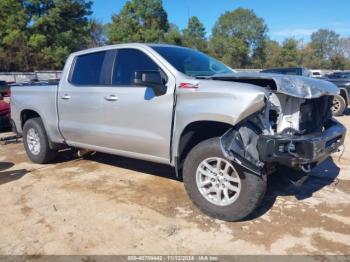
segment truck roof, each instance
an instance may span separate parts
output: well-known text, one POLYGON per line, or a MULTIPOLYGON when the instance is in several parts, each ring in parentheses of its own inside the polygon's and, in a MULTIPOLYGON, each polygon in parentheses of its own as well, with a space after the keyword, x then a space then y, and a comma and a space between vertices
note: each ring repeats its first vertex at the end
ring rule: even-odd
POLYGON ((117 48, 146 48, 159 47, 159 46, 164 47, 183 48, 187 48, 185 47, 167 44, 155 43, 124 43, 122 44, 107 45, 105 46, 87 49, 79 51, 72 53, 72 55, 79 55, 91 53, 96 52, 109 50, 117 48))

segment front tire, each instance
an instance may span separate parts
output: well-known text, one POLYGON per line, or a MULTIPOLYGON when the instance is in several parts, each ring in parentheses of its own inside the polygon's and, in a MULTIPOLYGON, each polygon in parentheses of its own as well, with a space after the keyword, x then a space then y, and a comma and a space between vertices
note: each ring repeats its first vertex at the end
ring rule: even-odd
POLYGON ((57 151, 50 149, 49 144, 49 140, 47 135, 41 118, 33 118, 26 121, 23 128, 23 141, 26 152, 29 158, 34 162, 40 164, 45 164, 51 162, 57 155, 57 151))
POLYGON ((261 177, 232 162, 223 155, 220 144, 219 137, 203 141, 193 148, 187 156, 185 160, 183 171, 183 179, 186 190, 193 203, 204 213, 212 217, 227 221, 237 221, 245 218, 255 210, 260 203, 266 191, 266 175, 261 177))
POLYGON ((341 116, 346 108, 346 102, 344 98, 342 96, 338 95, 336 96, 334 96, 333 101, 332 112, 334 116, 341 116))

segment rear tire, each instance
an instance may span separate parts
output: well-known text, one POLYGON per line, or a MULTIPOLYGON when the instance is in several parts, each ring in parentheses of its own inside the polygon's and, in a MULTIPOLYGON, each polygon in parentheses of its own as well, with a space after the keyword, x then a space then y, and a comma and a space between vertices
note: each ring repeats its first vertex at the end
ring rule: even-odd
POLYGON ((49 139, 47 135, 41 118, 33 118, 26 121, 23 128, 23 141, 26 152, 29 158, 34 162, 40 164, 45 164, 51 162, 57 155, 57 151, 50 149, 49 144, 49 139))
POLYGON ((332 110, 333 115, 335 116, 339 116, 343 115, 343 113, 346 108, 346 102, 345 100, 342 96, 338 95, 336 96, 334 96, 332 110))
POLYGON ((183 179, 186 190, 190 198, 197 207, 204 213, 212 217, 227 221, 236 221, 244 219, 253 212, 261 202, 264 196, 266 189, 266 174, 261 177, 243 168, 237 164, 232 162, 223 155, 220 144, 220 139, 217 137, 202 142, 195 146, 186 157, 183 170, 183 179), (231 187, 237 188, 237 192, 232 191, 213 194, 215 192, 206 193, 212 190, 224 190, 231 187), (200 180, 203 167, 205 167, 204 178, 208 175, 208 179, 200 180), (227 165, 231 165, 228 169, 233 171, 227 173, 229 177, 224 173, 227 165), (213 163, 213 166, 207 168, 208 164, 213 163), (219 197, 223 201, 215 201, 219 197), (218 171, 218 175, 211 176, 218 171), (216 170, 218 164, 220 168, 216 170), (205 188, 202 184, 206 184, 205 188))

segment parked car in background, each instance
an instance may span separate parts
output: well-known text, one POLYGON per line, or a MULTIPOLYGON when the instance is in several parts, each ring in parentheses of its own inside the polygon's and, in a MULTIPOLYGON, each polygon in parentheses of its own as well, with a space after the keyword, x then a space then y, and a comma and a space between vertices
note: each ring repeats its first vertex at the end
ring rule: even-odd
POLYGON ((173 166, 178 177, 182 177, 189 197, 202 211, 216 218, 233 221, 245 218, 260 204, 266 190, 268 175, 283 165, 310 174, 312 168, 325 160, 344 143, 346 128, 334 119, 330 111, 333 95, 337 94, 337 87, 329 82, 305 77, 250 73, 235 73, 228 67, 215 59, 193 49, 176 46, 153 44, 122 44, 81 51, 69 56, 59 83, 55 85, 32 85, 12 87, 11 106, 11 116, 18 133, 23 135, 24 146, 29 158, 36 163, 48 163, 56 157, 59 150, 68 146, 119 155, 166 164, 173 166))
POLYGON ((304 76, 308 77, 310 76, 310 72, 308 69, 300 67, 297 67, 293 68, 278 68, 266 69, 259 72, 264 73, 271 73, 278 74, 291 75, 304 76))
POLYGON ((2 95, 7 93, 9 89, 9 86, 7 82, 2 80, 0 80, 0 94, 2 94, 2 95))
POLYGON ((10 91, 8 88, 6 92, 1 91, 0 94, 0 130, 11 126, 10 121, 10 91))
POLYGON ((320 70, 309 70, 310 72, 310 77, 317 78, 322 78, 323 76, 322 71, 320 70))
POLYGON ((289 75, 296 75, 308 77, 312 77, 329 81, 333 83, 338 87, 339 91, 339 95, 334 95, 332 111, 333 115, 338 116, 342 115, 344 111, 350 103, 350 99, 349 95, 350 89, 350 72, 338 72, 331 74, 322 77, 320 70, 310 70, 300 67, 295 68, 280 68, 268 69, 260 71, 262 73, 280 74, 289 75))
POLYGON ((350 104, 350 72, 336 72, 325 76, 323 79, 331 82, 337 86, 339 90, 339 95, 335 96, 334 99, 334 104, 332 108, 333 114, 336 116, 342 115, 345 110, 350 104))
POLYGON ((350 79, 350 71, 344 71, 340 72, 336 72, 329 74, 328 73, 325 77, 329 79, 350 79))

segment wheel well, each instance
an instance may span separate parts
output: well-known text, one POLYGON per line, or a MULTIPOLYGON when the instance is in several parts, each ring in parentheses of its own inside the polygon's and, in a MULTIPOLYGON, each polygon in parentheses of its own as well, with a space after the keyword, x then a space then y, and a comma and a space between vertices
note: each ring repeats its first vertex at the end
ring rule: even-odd
POLYGON ((348 95, 346 90, 344 89, 340 89, 340 94, 344 99, 346 103, 347 106, 348 104, 348 95))
POLYGON ((22 129, 26 121, 33 118, 40 117, 40 115, 36 112, 32 110, 23 110, 21 113, 21 121, 22 129))
POLYGON ((179 170, 178 171, 182 169, 182 166, 185 158, 192 148, 201 142, 210 138, 221 136, 228 130, 232 127, 232 125, 225 123, 213 121, 198 121, 190 124, 185 128, 181 135, 179 142, 178 151, 177 166, 179 170))

